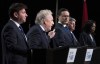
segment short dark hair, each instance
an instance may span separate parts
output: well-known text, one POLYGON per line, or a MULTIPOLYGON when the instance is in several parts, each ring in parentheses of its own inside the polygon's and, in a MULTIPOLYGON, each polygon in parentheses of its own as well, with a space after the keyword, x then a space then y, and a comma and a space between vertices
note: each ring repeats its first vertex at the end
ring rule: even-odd
POLYGON ((14 15, 14 12, 18 12, 23 9, 27 9, 27 6, 25 4, 21 3, 13 3, 9 8, 9 16, 13 18, 14 17, 13 13, 14 15))
POLYGON ((63 8, 59 9, 59 10, 57 14, 59 16, 60 16, 62 11, 68 11, 69 13, 68 9, 64 8, 63 8))

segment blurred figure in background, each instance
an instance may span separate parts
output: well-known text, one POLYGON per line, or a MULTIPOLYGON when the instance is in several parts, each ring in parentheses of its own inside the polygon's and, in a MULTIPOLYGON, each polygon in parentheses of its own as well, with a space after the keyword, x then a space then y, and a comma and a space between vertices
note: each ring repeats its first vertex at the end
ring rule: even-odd
POLYGON ((86 24, 84 26, 79 38, 79 43, 80 41, 81 46, 89 46, 96 47, 96 42, 94 38, 94 34, 93 36, 94 32, 95 34, 96 24, 94 20, 88 20, 86 24))

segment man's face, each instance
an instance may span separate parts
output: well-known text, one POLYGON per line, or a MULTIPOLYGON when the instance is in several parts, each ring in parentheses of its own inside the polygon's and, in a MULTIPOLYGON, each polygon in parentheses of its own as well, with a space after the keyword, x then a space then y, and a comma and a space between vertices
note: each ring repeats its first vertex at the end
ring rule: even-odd
POLYGON ((50 31, 52 27, 54 24, 53 20, 53 16, 52 15, 48 15, 48 17, 47 15, 45 19, 44 19, 46 31, 50 31))
POLYGON ((75 21, 70 21, 68 24, 68 26, 71 31, 75 30, 75 21))
POLYGON ((69 21, 69 15, 70 15, 68 11, 62 11, 60 17, 59 15, 59 20, 60 20, 62 24, 67 24, 69 21))
POLYGON ((26 22, 26 17, 28 16, 25 9, 20 10, 17 14, 17 16, 18 22, 22 23, 26 22))

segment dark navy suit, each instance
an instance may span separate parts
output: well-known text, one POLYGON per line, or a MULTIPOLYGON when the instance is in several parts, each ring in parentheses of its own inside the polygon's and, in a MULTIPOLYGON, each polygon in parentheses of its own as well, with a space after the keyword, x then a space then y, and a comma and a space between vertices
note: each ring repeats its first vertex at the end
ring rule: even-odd
POLYGON ((49 47, 49 42, 50 40, 45 31, 43 31, 41 27, 39 26, 41 25, 34 25, 29 31, 27 34, 29 44, 31 49, 33 48, 34 50, 34 48, 41 49, 48 49, 49 47))
POLYGON ((56 32, 55 37, 53 39, 53 43, 54 47, 65 46, 75 46, 74 42, 73 44, 73 39, 69 30, 68 27, 64 27, 62 24, 58 23, 55 28, 56 32))
POLYGON ((9 20, 9 21, 4 27, 1 34, 2 46, 2 50, 3 60, 3 64, 27 64, 27 51, 29 47, 26 40, 25 39, 25 38, 15 23, 11 20, 9 20))

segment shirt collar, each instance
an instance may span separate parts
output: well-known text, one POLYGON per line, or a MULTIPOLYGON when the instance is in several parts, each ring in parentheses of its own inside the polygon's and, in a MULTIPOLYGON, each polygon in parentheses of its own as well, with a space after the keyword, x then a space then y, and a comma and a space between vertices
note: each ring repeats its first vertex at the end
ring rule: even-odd
POLYGON ((59 20, 58 23, 63 25, 63 27, 66 27, 65 23, 64 26, 59 20))
POLYGON ((15 23, 18 28, 20 25, 19 23, 10 18, 10 20, 11 20, 15 23))
POLYGON ((44 27, 41 25, 40 26, 43 31, 45 31, 44 27))

